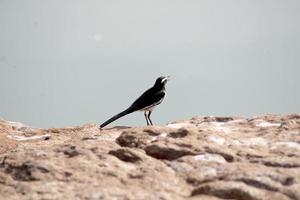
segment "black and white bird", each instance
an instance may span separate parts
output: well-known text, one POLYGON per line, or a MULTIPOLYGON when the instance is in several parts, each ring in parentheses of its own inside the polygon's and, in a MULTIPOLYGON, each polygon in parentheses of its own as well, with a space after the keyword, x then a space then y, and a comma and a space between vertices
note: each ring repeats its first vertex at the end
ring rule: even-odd
POLYGON ((114 116, 106 121, 102 124, 100 125, 100 129, 104 127, 110 123, 126 115, 136 111, 144 111, 144 114, 146 119, 147 125, 153 125, 152 120, 151 122, 150 116, 154 108, 162 102, 164 98, 166 93, 165 90, 165 86, 167 82, 170 78, 169 76, 162 76, 158 78, 157 79, 155 83, 151 88, 146 91, 125 110, 114 116))

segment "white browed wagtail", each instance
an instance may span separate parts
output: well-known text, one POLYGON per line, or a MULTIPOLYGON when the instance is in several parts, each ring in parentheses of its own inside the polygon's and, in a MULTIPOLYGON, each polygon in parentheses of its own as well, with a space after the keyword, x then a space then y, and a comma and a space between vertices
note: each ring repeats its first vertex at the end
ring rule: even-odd
POLYGON ((151 122, 150 116, 154 108, 162 102, 165 96, 165 86, 167 82, 170 78, 169 76, 162 76, 158 78, 153 86, 142 94, 137 100, 133 102, 131 106, 130 106, 125 110, 114 116, 106 121, 102 124, 100 125, 100 129, 104 127, 110 123, 126 115, 136 111, 144 111, 144 114, 146 119, 147 125, 153 125, 152 120, 151 122))

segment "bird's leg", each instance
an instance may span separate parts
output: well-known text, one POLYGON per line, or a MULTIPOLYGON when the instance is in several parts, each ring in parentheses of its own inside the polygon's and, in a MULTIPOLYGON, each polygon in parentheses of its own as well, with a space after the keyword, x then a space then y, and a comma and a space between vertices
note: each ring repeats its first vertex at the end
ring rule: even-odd
POLYGON ((153 125, 152 120, 151 122, 150 116, 152 112, 150 110, 148 113, 148 118, 151 125, 153 125))
POLYGON ((145 119, 146 117, 147 126, 149 126, 148 116, 147 115, 147 111, 144 112, 145 119))

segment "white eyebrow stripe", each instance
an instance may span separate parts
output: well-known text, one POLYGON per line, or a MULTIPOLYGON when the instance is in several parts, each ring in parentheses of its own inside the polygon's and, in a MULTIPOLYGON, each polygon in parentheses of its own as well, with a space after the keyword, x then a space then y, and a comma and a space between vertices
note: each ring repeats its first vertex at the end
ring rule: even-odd
POLYGON ((162 80, 161 82, 163 83, 166 79, 167 81, 168 77, 166 77, 163 79, 162 80))

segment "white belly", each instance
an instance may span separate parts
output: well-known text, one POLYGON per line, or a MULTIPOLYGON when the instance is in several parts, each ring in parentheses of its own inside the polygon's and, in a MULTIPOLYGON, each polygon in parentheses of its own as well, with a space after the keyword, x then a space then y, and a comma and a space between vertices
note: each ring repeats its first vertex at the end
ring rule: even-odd
POLYGON ((153 107, 149 107, 142 110, 140 111, 151 111, 152 112, 155 108, 157 106, 151 106, 153 107))

